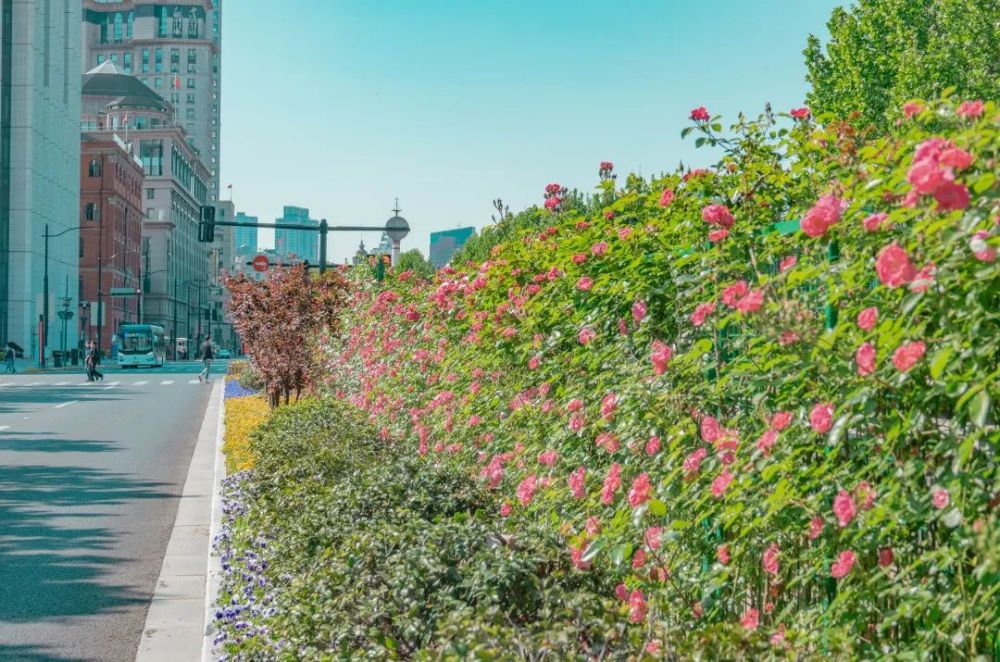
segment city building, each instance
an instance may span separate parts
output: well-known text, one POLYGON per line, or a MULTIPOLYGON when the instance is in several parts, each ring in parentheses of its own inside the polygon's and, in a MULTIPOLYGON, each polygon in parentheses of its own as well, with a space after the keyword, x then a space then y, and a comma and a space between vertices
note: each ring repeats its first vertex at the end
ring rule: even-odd
MULTIPOLYGON (((78 238, 75 233, 79 195, 80 38, 77 26, 80 19, 80 2, 72 0, 52 0, 33 2, 3 0, 0 4, 0 342, 12 341, 22 348, 26 357, 37 357, 40 344, 39 331, 42 326, 46 239, 42 236, 48 227, 49 325, 48 351, 55 349, 58 338, 56 290, 64 295, 67 278, 70 285, 71 312, 77 313, 78 238)), ((76 324, 69 327, 67 344, 76 347, 76 324)))
POLYGON ((173 121, 172 106, 135 77, 126 75, 110 62, 106 62, 83 76, 83 109, 81 123, 88 134, 117 134, 142 161, 145 177, 142 198, 144 213, 142 236, 143 272, 143 322, 163 326, 169 338, 185 338, 197 343, 203 334, 209 310, 207 293, 213 274, 209 262, 209 247, 197 241, 202 206, 209 204, 209 171, 187 139, 185 129, 173 121))
MULTIPOLYGON (((283 262, 295 262, 308 261, 312 264, 318 264, 319 258, 319 236, 318 232, 277 228, 275 232, 275 249, 283 262)), ((283 217, 276 219, 276 224, 280 225, 284 224, 309 225, 319 228, 319 222, 309 218, 309 209, 291 206, 283 206, 283 217)))
POLYGON ((174 114, 171 118, 185 129, 186 136, 209 171, 208 188, 209 200, 219 199, 221 76, 221 0, 188 0, 166 3, 159 0, 83 0, 82 41, 83 72, 110 61, 125 74, 134 75, 169 102, 174 114))
POLYGON ((448 264, 453 256, 475 233, 475 227, 466 227, 431 233, 430 238, 429 260, 435 268, 441 268, 448 264))
MULTIPOLYGON (((258 250, 258 229, 255 227, 237 227, 235 234, 235 242, 237 255, 243 257, 256 255, 258 250)), ((250 216, 242 212, 238 212, 235 217, 236 222, 256 224, 259 222, 257 216, 250 216)))
MULTIPOLYGON (((235 248, 235 231, 239 229, 231 226, 216 226, 214 236, 214 241, 211 245, 209 299, 208 322, 213 341, 221 348, 236 349, 236 339, 233 327, 227 318, 230 296, 223 283, 223 277, 228 274, 234 274, 238 269, 238 260, 235 248)), ((235 207, 231 200, 215 202, 215 220, 219 222, 229 222, 235 219, 235 207)))
POLYGON ((88 339, 98 340, 103 351, 109 351, 122 324, 139 323, 141 303, 139 297, 110 296, 112 288, 128 288, 137 293, 141 292, 143 195, 143 165, 118 135, 106 132, 93 134, 84 132, 81 138, 79 223, 80 227, 79 258, 79 298, 87 303, 80 318, 82 335, 88 339))

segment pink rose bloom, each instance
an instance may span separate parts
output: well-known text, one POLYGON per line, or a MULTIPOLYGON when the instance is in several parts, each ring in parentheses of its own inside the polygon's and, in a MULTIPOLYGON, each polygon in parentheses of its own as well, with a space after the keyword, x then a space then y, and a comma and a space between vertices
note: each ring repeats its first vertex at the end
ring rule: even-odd
POLYGON ((659 200, 659 204, 661 208, 667 207, 672 201, 674 197, 674 191, 671 189, 664 189, 659 200))
POLYGON ((700 434, 702 439, 708 443, 712 443, 720 437, 721 431, 717 420, 711 416, 704 416, 700 422, 700 434))
POLYGON ((782 259, 780 263, 779 268, 780 273, 784 273, 795 266, 797 264, 797 260, 796 256, 792 255, 793 256, 788 256, 782 259))
POLYGON ((731 212, 727 206, 718 204, 712 204, 704 207, 701 213, 703 220, 712 225, 718 226, 722 228, 728 228, 732 226, 734 222, 734 218, 731 212))
POLYGON ((770 450, 775 446, 778 435, 778 430, 770 429, 764 432, 758 440, 756 446, 759 451, 766 457, 770 454, 770 450))
POLYGON ((645 550, 640 548, 633 553, 632 560, 632 569, 638 569, 644 567, 646 560, 646 554, 645 550))
POLYGON ((633 303, 631 310, 633 319, 636 323, 640 323, 645 317, 647 313, 647 304, 640 300, 633 303))
POLYGON ((972 119, 980 117, 984 111, 984 104, 982 100, 977 100, 973 101, 963 101, 958 107, 956 111, 956 116, 972 119))
POLYGON ((810 412, 810 425, 814 431, 821 434, 829 431, 832 426, 834 409, 832 403, 817 403, 810 412))
POLYGON ((939 510, 946 508, 950 503, 950 495, 948 491, 942 488, 937 488, 932 491, 932 502, 935 508, 939 510))
POLYGON ((645 447, 645 451, 647 455, 652 456, 656 455, 660 449, 660 439, 655 436, 651 436, 647 442, 645 447))
POLYGON ((925 140, 916 147, 914 158, 914 162, 920 161, 926 159, 930 159, 937 162, 940 157, 941 152, 955 146, 949 140, 938 137, 925 140))
POLYGON ((629 620, 633 623, 639 623, 645 620, 647 609, 647 604, 641 590, 636 589, 631 592, 629 599, 629 620))
POLYGON ((932 262, 922 268, 915 276, 909 287, 910 291, 915 292, 925 292, 934 282, 936 271, 936 266, 932 262))
POLYGON ((831 576, 836 579, 840 579, 846 576, 851 570, 855 562, 856 558, 853 551, 848 550, 840 553, 837 560, 831 565, 831 576))
POLYGON ((630 227, 623 227, 618 230, 618 236, 621 241, 626 241, 632 234, 634 230, 630 227))
POLYGON ((990 247, 987 242, 989 238, 989 232, 981 230, 975 233, 969 243, 970 249, 977 260, 989 263, 994 262, 997 258, 998 252, 996 248, 990 247))
POLYGON ((690 119, 697 121, 701 121, 706 122, 710 120, 710 116, 707 110, 704 106, 700 106, 690 111, 690 119))
POLYGON ((779 559, 780 549, 777 544, 772 544, 763 552, 762 559, 762 566, 765 572, 773 576, 777 576, 779 573, 779 559))
POLYGON ((583 561, 582 557, 587 547, 586 541, 584 541, 580 547, 571 547, 570 550, 571 558, 575 568, 584 571, 591 569, 592 561, 583 561))
POLYGON ((717 243, 721 241, 727 237, 729 233, 727 229, 723 228, 722 229, 714 230, 708 234, 708 240, 712 243, 717 243))
POLYGON ((579 467, 570 474, 567 481, 571 492, 574 497, 578 499, 583 499, 586 495, 584 486, 586 469, 582 466, 579 467))
POLYGON ((875 490, 871 486, 867 481, 861 481, 856 487, 854 493, 855 498, 860 501, 860 508, 867 511, 873 508, 876 494, 875 490))
POLYGON ((854 502, 849 493, 845 490, 840 490, 834 499, 833 504, 833 511, 838 521, 839 527, 845 528, 856 515, 856 508, 854 502))
POLYGON ((812 541, 819 537, 824 527, 824 520, 819 516, 815 516, 811 519, 808 536, 812 541))
POLYGON ((611 220, 615 218, 615 213, 616 212, 608 210, 610 211, 606 211, 604 215, 606 219, 611 220))
POLYGON ((607 394, 602 400, 601 407, 601 414, 604 419, 609 420, 612 418, 617 406, 617 397, 615 393, 612 392, 607 394))
POLYGON ((924 354, 926 350, 926 346, 924 342, 920 341, 915 341, 899 346, 893 354, 892 362, 900 372, 906 372, 911 369, 924 354))
POLYGON ((792 412, 782 411, 776 413, 772 416, 770 424, 772 428, 778 431, 784 430, 790 423, 792 419, 792 412))
POLYGON ((950 181, 942 184, 934 191, 934 197, 937 202, 936 210, 941 211, 962 210, 969 206, 970 196, 968 189, 963 185, 956 182, 950 181))
POLYGON ((661 650, 661 646, 660 642, 656 641, 651 641, 646 644, 644 649, 647 654, 654 656, 658 656, 661 650))
POLYGON ((697 305, 690 318, 694 326, 701 326, 707 317, 709 315, 715 311, 716 306, 715 302, 708 302, 697 305))
POLYGON ((520 482, 516 490, 516 495, 523 507, 529 505, 533 498, 537 487, 537 480, 535 475, 531 475, 520 482))
POLYGON ((727 544, 723 544, 718 547, 716 555, 719 562, 723 565, 727 565, 730 560, 730 556, 727 544))
POLYGON ((839 221, 844 210, 847 206, 847 202, 842 200, 831 194, 827 194, 821 197, 810 210, 806 212, 800 224, 801 229, 809 236, 815 238, 823 236, 831 226, 839 221))
POLYGON ((567 404, 566 409, 569 412, 573 412, 578 411, 583 408, 584 404, 583 401, 577 398, 574 398, 567 404))
POLYGON ((537 354, 529 359, 528 366, 530 370, 534 370, 538 368, 540 364, 540 358, 537 354))
POLYGON ((907 178, 914 190, 923 195, 932 194, 943 184, 949 179, 950 173, 942 169, 934 159, 928 158, 914 163, 908 171, 907 178))
POLYGON ((698 471, 701 462, 707 455, 707 450, 703 448, 699 448, 688 455, 683 462, 683 469, 688 476, 693 474, 698 471))
POLYGON ((623 318, 618 320, 618 328, 620 335, 627 336, 629 332, 628 326, 626 320, 623 318))
POLYGON ((602 241, 596 243, 592 245, 591 250, 592 255, 599 257, 605 255, 608 249, 608 245, 607 242, 602 241))
POLYGON ((721 298, 723 303, 730 308, 735 308, 739 300, 743 298, 747 293, 749 289, 746 281, 741 280, 724 289, 721 298))
POLYGON ((615 588, 615 594, 616 598, 623 602, 628 600, 628 589, 624 583, 618 583, 615 588))
POLYGON ((595 442, 597 446, 605 449, 609 453, 613 453, 620 449, 620 442, 614 434, 607 432, 605 432, 598 435, 595 442))
POLYGON ((580 432, 583 428, 585 424, 585 418, 582 412, 575 412, 570 418, 568 425, 570 430, 574 432, 580 432))
POLYGON ((811 113, 809 107, 801 107, 790 110, 791 117, 798 120, 804 120, 809 118, 811 113))
POLYGON ((654 368, 654 374, 658 376, 663 374, 666 370, 668 362, 672 359, 672 351, 670 347, 661 341, 655 339, 652 344, 651 360, 654 368))
POLYGON ((580 330, 578 337, 578 340, 581 345, 587 345, 596 338, 597 334, 591 327, 585 327, 580 330))
POLYGON ((862 310, 857 317, 857 323, 860 329, 867 331, 872 330, 877 322, 878 312, 878 307, 869 307, 862 310))
POLYGON ((875 232, 881 229, 888 217, 888 214, 884 212, 878 212, 880 213, 871 214, 863 220, 863 227, 868 232, 875 232))
POLYGON ((585 254, 576 254, 572 257, 572 261, 576 264, 582 264, 586 261, 587 257, 585 254))
POLYGON ((540 464, 547 466, 553 466, 558 460, 559 455, 554 449, 548 449, 538 455, 537 459, 540 464))
POLYGON ((724 494, 734 477, 728 470, 723 470, 723 472, 712 481, 711 489, 712 497, 719 498, 724 494))
POLYGON ((903 105, 903 110, 904 114, 907 119, 911 118, 915 115, 923 111, 924 107, 923 103, 917 102, 908 102, 903 105))
POLYGON ((894 242, 881 249, 876 262, 876 270, 881 282, 888 287, 893 288, 910 283, 915 277, 917 272, 904 249, 894 242))
POLYGON ((577 289, 584 291, 588 291, 592 288, 593 284, 593 280, 586 276, 579 278, 576 284, 577 289))
POLYGON ((749 608, 743 615, 740 622, 743 628, 749 631, 755 631, 759 625, 759 611, 754 608, 749 608))
POLYGON ((621 464, 615 463, 611 465, 602 487, 602 503, 609 505, 613 502, 614 494, 620 487, 621 483, 621 464))
POLYGON ((758 311, 763 303, 764 295, 762 290, 757 289, 751 291, 745 296, 740 299, 736 304, 736 309, 745 314, 753 313, 758 311))
POLYGON ((600 520, 595 516, 591 516, 586 520, 585 525, 585 529, 588 534, 592 536, 595 536, 599 534, 601 530, 600 520))
POLYGON ((502 517, 508 517, 512 512, 512 506, 508 503, 503 503, 500 509, 500 513, 502 517))
POLYGON ((879 550, 878 555, 878 560, 879 566, 884 568, 892 565, 894 558, 894 553, 892 547, 887 547, 879 550))
POLYGON ((552 197, 545 200, 544 205, 545 208, 552 212, 555 212, 561 202, 561 199, 557 197, 552 197))
POLYGON ((973 155, 967 151, 957 147, 951 147, 943 150, 940 154, 938 161, 940 165, 957 170, 962 170, 970 166, 974 159, 973 155))
POLYGON ((651 485, 648 474, 644 472, 639 475, 633 482, 627 496, 630 507, 636 508, 649 500, 650 495, 651 485))
POLYGON ((859 376, 867 376, 874 372, 876 367, 876 350, 870 343, 866 342, 859 347, 856 353, 855 358, 857 365, 857 372, 859 376))
POLYGON ((660 547, 661 541, 662 527, 648 527, 644 534, 644 540, 647 547, 651 550, 655 551, 660 547))
POLYGON ((786 346, 792 344, 796 342, 800 339, 798 334, 792 331, 788 331, 786 330, 781 333, 779 337, 779 345, 786 346))

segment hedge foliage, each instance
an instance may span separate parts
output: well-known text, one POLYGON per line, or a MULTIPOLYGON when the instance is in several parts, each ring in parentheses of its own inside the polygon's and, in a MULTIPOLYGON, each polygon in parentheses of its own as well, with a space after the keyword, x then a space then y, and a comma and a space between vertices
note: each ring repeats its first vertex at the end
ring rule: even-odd
POLYGON ((253 459, 250 448, 250 435, 267 417, 270 409, 266 399, 258 394, 239 397, 227 398, 225 402, 224 429, 224 439, 223 450, 225 455, 227 473, 233 473, 253 468, 253 459))
POLYGON ((801 109, 783 117, 740 118, 728 133, 705 109, 696 109, 686 133, 725 152, 714 168, 619 181, 605 162, 593 197, 575 199, 556 183, 546 187, 547 225, 496 244, 484 261, 441 272, 432 284, 403 274, 380 285, 360 276, 343 325, 350 335, 327 343, 328 392, 363 409, 389 447, 410 460, 411 481, 454 465, 489 491, 511 537, 547 524, 581 577, 612 575, 617 616, 635 639, 669 655, 734 655, 744 647, 766 647, 775 655, 926 656, 942 658, 998 654, 1000 555, 997 399, 1000 395, 1000 281, 997 263, 999 121, 994 103, 947 101, 907 104, 906 117, 888 136, 867 142, 849 126, 801 109))

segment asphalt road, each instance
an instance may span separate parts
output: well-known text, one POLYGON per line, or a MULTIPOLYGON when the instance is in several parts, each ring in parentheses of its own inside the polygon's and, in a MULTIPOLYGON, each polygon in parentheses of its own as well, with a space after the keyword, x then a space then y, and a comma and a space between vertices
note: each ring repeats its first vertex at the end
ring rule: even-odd
POLYGON ((7 662, 133 661, 175 516, 177 504, 211 389, 196 380, 201 364, 183 363, 156 369, 130 370, 106 369, 104 382, 88 384, 82 373, 0 375, 0 660, 7 662))

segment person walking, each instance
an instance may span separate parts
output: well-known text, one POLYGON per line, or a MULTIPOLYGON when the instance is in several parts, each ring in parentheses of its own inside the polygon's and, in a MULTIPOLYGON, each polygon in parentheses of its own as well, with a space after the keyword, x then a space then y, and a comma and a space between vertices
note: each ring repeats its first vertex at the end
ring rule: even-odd
POLYGON ((6 374, 12 374, 16 373, 15 362, 15 353, 12 347, 8 343, 5 348, 6 374))
POLYGON ((203 369, 199 375, 199 380, 208 383, 209 381, 211 367, 214 356, 214 351, 211 340, 211 335, 207 335, 206 338, 201 347, 201 352, 203 364, 203 369))
POLYGON ((88 341, 85 362, 87 370, 88 381, 103 381, 104 375, 97 368, 97 362, 96 343, 93 341, 88 341))

